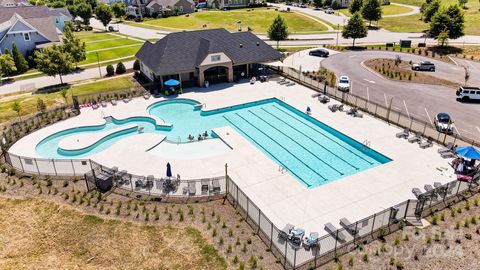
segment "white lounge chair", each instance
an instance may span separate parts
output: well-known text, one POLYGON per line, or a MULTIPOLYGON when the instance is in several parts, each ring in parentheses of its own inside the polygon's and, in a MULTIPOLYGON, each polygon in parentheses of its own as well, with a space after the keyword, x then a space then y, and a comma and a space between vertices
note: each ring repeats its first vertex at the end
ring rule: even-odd
POLYGON ((118 105, 117 104, 117 100, 114 98, 111 99, 111 104, 114 106, 118 105))
POLYGON ((433 146, 433 142, 431 138, 428 138, 427 141, 420 143, 420 148, 425 149, 433 146))
POLYGON ((330 223, 326 223, 324 229, 331 235, 342 242, 346 240, 346 236, 340 231, 332 224, 330 223))
POLYGON ((408 142, 413 143, 417 142, 417 143, 421 141, 421 135, 420 133, 416 133, 415 135, 409 138, 408 137, 408 142))
POLYGON ((444 147, 440 149, 438 149, 438 153, 451 152, 452 152, 452 151, 454 147, 453 143, 451 142, 449 143, 444 147))
POLYGON ((402 138, 407 139, 409 135, 409 131, 408 129, 404 129, 402 132, 396 133, 396 137, 398 138, 402 138))

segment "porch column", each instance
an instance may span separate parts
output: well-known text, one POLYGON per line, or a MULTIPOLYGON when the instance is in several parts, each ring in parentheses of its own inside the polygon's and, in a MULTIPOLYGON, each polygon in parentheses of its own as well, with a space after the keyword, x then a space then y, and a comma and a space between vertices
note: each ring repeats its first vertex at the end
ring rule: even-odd
POLYGON ((231 64, 228 68, 228 74, 227 78, 228 82, 233 82, 233 67, 231 64))
POLYGON ((200 87, 203 87, 204 85, 204 68, 202 67, 200 67, 198 73, 198 83, 200 87))
POLYGON ((249 65, 251 64, 246 64, 246 77, 249 78, 249 65))
POLYGON ((180 84, 180 88, 182 89, 183 92, 182 82, 181 73, 178 74, 180 84))

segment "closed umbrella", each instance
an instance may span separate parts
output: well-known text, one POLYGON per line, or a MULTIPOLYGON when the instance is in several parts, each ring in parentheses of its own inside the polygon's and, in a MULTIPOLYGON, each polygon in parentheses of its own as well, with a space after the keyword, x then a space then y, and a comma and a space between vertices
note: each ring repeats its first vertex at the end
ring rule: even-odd
POLYGON ((324 95, 327 95, 327 84, 325 80, 324 85, 324 95))
POLYGON ((170 163, 167 163, 166 167, 167 165, 166 176, 168 177, 172 177, 171 167, 170 163))
POLYGON ((467 146, 463 147, 457 147, 455 151, 456 151, 457 154, 465 158, 471 159, 478 160, 480 159, 480 150, 479 150, 472 146, 467 146))

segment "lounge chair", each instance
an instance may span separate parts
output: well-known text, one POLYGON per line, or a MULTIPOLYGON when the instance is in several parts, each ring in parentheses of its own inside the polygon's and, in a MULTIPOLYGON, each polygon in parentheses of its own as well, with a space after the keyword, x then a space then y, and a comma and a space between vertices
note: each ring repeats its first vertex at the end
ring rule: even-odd
POLYGON ((344 218, 341 218, 340 221, 340 225, 344 228, 352 235, 356 235, 358 233, 358 229, 360 228, 356 228, 356 225, 351 223, 348 219, 344 218))
POLYGON ((279 84, 281 85, 285 85, 289 83, 289 81, 287 80, 282 80, 284 81, 280 81, 279 84))
POLYGON ((353 117, 363 118, 363 114, 357 111, 356 110, 353 114, 352 113, 353 117))
POLYGON ((439 154, 442 156, 440 157, 445 158, 454 158, 456 155, 452 152, 444 152, 439 154))
POLYGON ((416 133, 415 135, 409 138, 408 137, 408 142, 413 143, 417 142, 417 143, 421 141, 421 135, 420 133, 416 133))
POLYGON ((163 189, 163 177, 162 179, 156 180, 155 181, 155 185, 156 189, 161 190, 163 189))
POLYGON ((428 138, 427 141, 420 143, 420 148, 425 149, 433 146, 433 142, 431 138, 428 138))
POLYGON ((103 100, 100 102, 102 107, 107 107, 107 104, 105 100, 103 100))
POLYGON ((332 112, 336 112, 338 109, 338 105, 336 104, 332 104, 334 105, 329 105, 328 107, 332 112))
POLYGON ((286 224, 284 228, 283 229, 279 231, 278 237, 281 239, 287 240, 289 237, 290 233, 294 228, 295 227, 291 224, 286 224))
POLYGON ((425 186, 424 184, 424 189, 428 192, 432 192, 432 193, 436 190, 431 186, 433 185, 427 184, 425 186))
POLYGON ((250 81, 250 84, 255 84, 256 80, 256 77, 252 77, 250 81))
POLYGON ((287 80, 285 78, 282 78, 278 81, 276 82, 279 84, 283 83, 287 80))
POLYGON ((301 245, 303 238, 305 234, 305 230, 300 228, 294 228, 296 229, 292 229, 290 232, 289 238, 294 244, 301 245))
POLYGON ((143 177, 144 176, 140 177, 135 181, 135 188, 143 188, 146 184, 145 182, 144 184, 145 178, 143 177))
POLYGON ((347 113, 345 114, 355 116, 355 113, 357 113, 357 109, 355 108, 351 108, 345 112, 347 113))
POLYGON ((324 228, 328 233, 334 237, 335 237, 342 242, 346 240, 346 236, 340 231, 338 231, 338 230, 334 225, 330 223, 326 223, 324 228))
POLYGON ((124 98, 123 99, 124 103, 128 103, 131 99, 132 98, 126 97, 124 98))
POLYGON ((196 193, 196 186, 195 182, 191 181, 189 181, 188 184, 188 190, 189 196, 194 196, 196 193))
POLYGON ((290 87, 290 86, 294 86, 296 84, 294 82, 290 82, 286 84, 285 85, 285 86, 290 87))
POLYGON ((448 145, 440 149, 438 149, 438 153, 451 152, 453 151, 454 146, 452 142, 451 142, 447 144, 448 145))
POLYGON ((114 98, 111 99, 111 104, 114 106, 118 105, 117 104, 117 100, 114 98))
POLYGON ((311 232, 307 238, 306 236, 303 242, 303 246, 307 249, 313 248, 318 246, 319 236, 318 232, 311 232))
POLYGON ((314 98, 322 96, 322 93, 317 92, 317 93, 312 94, 311 97, 314 98))
POLYGON ((209 191, 209 181, 205 179, 202 179, 201 182, 201 191, 202 195, 206 195, 209 191))
POLYGON ((344 105, 342 104, 338 106, 337 109, 338 111, 343 112, 344 110, 344 105))
POLYGON ((149 99, 151 95, 149 94, 151 93, 145 92, 143 94, 144 99, 147 100, 149 99))
POLYGON ((396 133, 396 137, 398 138, 402 138, 407 139, 409 136, 409 131, 408 129, 404 129, 402 132, 396 133))
POLYGON ((424 197, 424 195, 419 188, 414 188, 413 187, 412 192, 418 200, 419 199, 420 199, 424 197))
POLYGON ((328 96, 322 95, 324 96, 319 97, 319 101, 324 104, 330 102, 330 98, 328 96))
POLYGON ((92 106, 93 109, 98 109, 99 107, 98 103, 93 103, 92 106))

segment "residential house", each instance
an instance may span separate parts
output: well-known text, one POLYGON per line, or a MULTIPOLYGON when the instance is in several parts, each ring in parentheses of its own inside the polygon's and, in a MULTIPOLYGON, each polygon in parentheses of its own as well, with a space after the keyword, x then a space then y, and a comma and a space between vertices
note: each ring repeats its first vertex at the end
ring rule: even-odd
POLYGON ((230 82, 259 74, 262 63, 280 60, 282 55, 251 32, 239 32, 231 33, 224 29, 212 29, 208 30, 188 31, 171 33, 155 43, 147 41, 137 53, 136 57, 140 63, 140 71, 146 78, 162 87, 164 82, 170 79, 175 79, 181 82, 183 86, 204 85, 206 80, 210 84, 220 82, 230 82))
POLYGON ((218 0, 219 4, 219 8, 233 8, 246 7, 250 5, 261 3, 261 1, 255 0, 218 0))
POLYGON ((51 9, 45 6, 19 6, 15 7, 6 7, 0 8, 0 54, 7 48, 11 50, 12 44, 15 43, 21 53, 26 56, 35 49, 41 48, 56 43, 60 43, 63 29, 66 21, 68 20, 69 14, 65 9, 51 9))
POLYGON ((0 0, 0 7, 9 7, 26 6, 31 6, 31 4, 24 0, 0 0))
POLYGON ((166 11, 174 11, 177 9, 179 13, 191 13, 195 11, 195 3, 191 0, 152 0, 146 7, 146 13, 151 17, 154 13, 159 14, 166 11))

